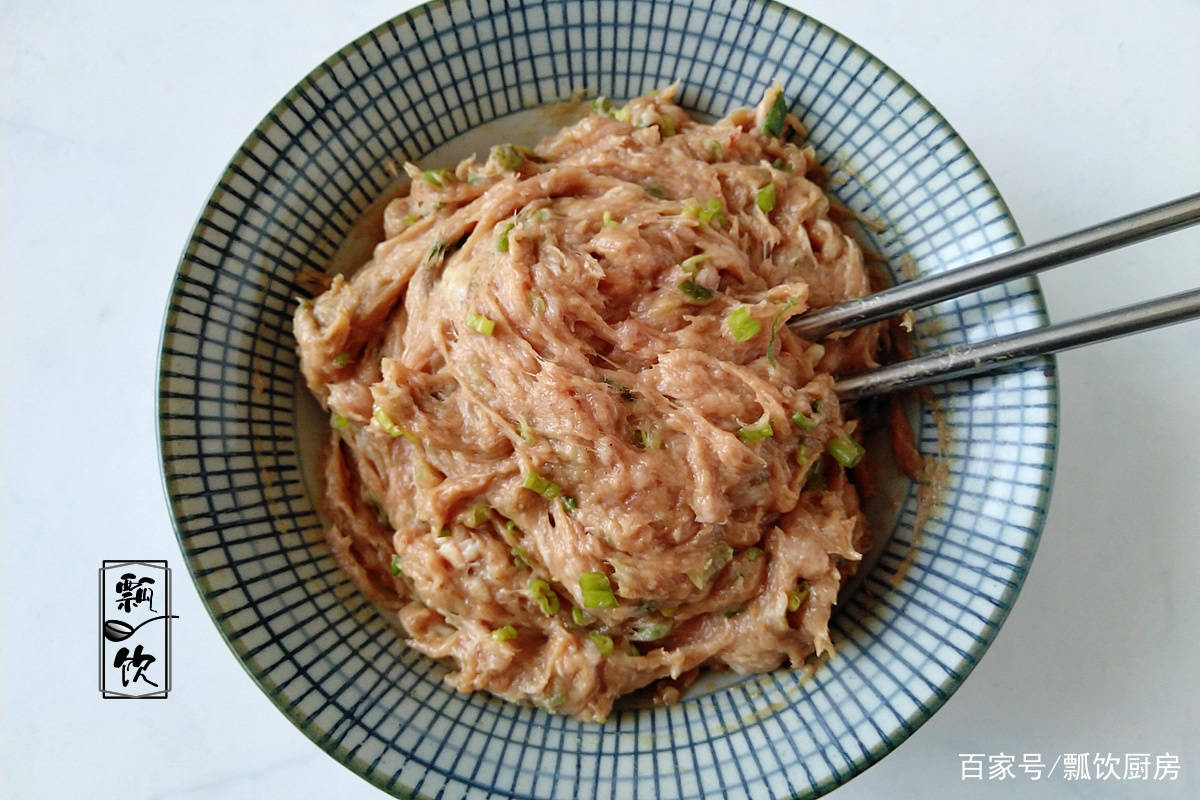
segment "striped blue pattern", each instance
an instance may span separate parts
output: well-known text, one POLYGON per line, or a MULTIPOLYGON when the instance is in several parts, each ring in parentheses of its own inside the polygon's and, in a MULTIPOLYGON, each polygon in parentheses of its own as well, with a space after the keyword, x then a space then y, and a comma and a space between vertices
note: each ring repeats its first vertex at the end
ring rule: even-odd
MULTIPOLYGON (((919 536, 913 534, 917 488, 911 486, 873 569, 832 620, 839 654, 807 676, 790 671, 704 683, 671 708, 618 712, 602 727, 444 688, 445 668, 413 652, 335 567, 302 475, 295 414, 300 384, 289 321, 302 269, 325 269, 354 220, 391 181, 388 160, 415 160, 476 126, 589 89, 611 97, 630 97, 680 79, 683 105, 714 117, 753 102, 778 79, 832 175, 832 190, 845 205, 886 225, 868 237, 896 274, 906 256, 925 274, 1020 245, 1019 232, 985 172, 946 121, 905 82, 866 51, 818 22, 773 3, 457 0, 424 6, 363 35, 316 69, 271 110, 236 153, 204 207, 182 257, 165 317, 158 379, 162 470, 180 543, 196 585, 230 647, 278 707, 317 744, 360 775, 399 797, 607 798, 812 797, 843 783, 898 745, 945 701, 976 664, 1006 618, 1034 555, 1049 495, 1056 442, 1057 391, 1052 361, 935 388, 917 432, 925 453, 939 447, 934 408, 944 415, 950 489, 919 536)), ((919 312, 917 349, 978 340, 1043 324, 1046 316, 1035 281, 1019 280, 919 312)))

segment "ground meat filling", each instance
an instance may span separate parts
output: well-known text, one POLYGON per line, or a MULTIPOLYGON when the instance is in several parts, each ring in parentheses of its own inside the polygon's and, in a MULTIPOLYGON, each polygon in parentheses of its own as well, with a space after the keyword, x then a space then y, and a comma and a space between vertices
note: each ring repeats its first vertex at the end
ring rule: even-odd
POLYGON ((372 600, 399 616, 416 649, 453 665, 450 681, 461 691, 479 690, 586 719, 604 719, 618 698, 640 689, 669 702, 702 666, 756 673, 830 651, 828 621, 840 587, 870 540, 847 469, 861 457, 855 424, 834 395, 832 374, 871 367, 879 354, 879 327, 817 345, 792 335, 785 323, 793 315, 870 291, 860 249, 830 217, 830 202, 817 183, 814 153, 774 89, 757 105, 709 125, 694 121, 673 100, 673 88, 618 107, 598 100, 595 112, 530 149, 505 144, 452 170, 409 170, 412 189, 386 209, 385 235, 369 263, 297 310, 295 324, 303 375, 331 418, 323 472, 329 545, 342 567, 372 600))

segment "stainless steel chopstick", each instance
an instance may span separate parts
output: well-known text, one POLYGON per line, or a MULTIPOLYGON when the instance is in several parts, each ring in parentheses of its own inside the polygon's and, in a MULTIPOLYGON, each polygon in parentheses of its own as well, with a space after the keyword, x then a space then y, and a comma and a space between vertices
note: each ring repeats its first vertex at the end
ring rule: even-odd
POLYGON ((834 388, 839 397, 847 400, 984 372, 1043 355, 1200 317, 1200 288, 1068 322, 1034 329, 970 345, 956 346, 866 372, 837 381, 834 388))
POLYGON ((1200 192, 1041 243, 1024 247, 935 275, 924 277, 863 297, 794 317, 788 323, 791 330, 801 337, 813 340, 822 338, 835 330, 852 328, 880 320, 912 308, 916 308, 1025 275, 1033 274, 1105 251, 1137 242, 1200 222, 1200 192))

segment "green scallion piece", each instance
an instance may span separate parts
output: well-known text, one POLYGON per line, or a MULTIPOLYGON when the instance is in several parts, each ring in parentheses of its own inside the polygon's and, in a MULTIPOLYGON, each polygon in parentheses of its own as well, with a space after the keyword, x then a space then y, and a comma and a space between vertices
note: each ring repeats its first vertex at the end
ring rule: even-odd
POLYGON ((579 581, 585 609, 615 608, 619 605, 612 590, 609 579, 603 572, 585 572, 580 575, 579 581))
POLYGON ((715 297, 714 292, 689 278, 679 283, 678 288, 691 300, 698 303, 706 304, 712 301, 715 297))
POLYGON ((633 641, 642 642, 652 642, 664 638, 673 630, 674 623, 664 619, 649 619, 641 622, 635 626, 630 637, 633 641))
POLYGON ((504 533, 505 538, 510 541, 515 540, 519 534, 519 530, 514 520, 509 519, 505 521, 502 529, 504 533))
POLYGON ((437 534, 437 538, 448 538, 451 534, 451 529, 447 526, 443 525, 439 530, 437 534))
POLYGON ((865 448, 855 440, 844 434, 835 437, 828 442, 827 451, 839 464, 846 468, 854 468, 861 460, 865 452, 865 448))
POLYGON ((445 185, 454 178, 449 171, 445 169, 435 169, 422 171, 422 178, 427 184, 437 187, 441 187, 445 185))
POLYGON ((488 507, 482 504, 476 504, 467 509, 465 524, 471 528, 476 528, 488 521, 490 517, 490 513, 488 507))
POLYGON ((582 609, 576 606, 572 606, 571 613, 574 624, 581 627, 586 625, 591 620, 582 609))
POLYGON ((606 229, 609 228, 616 227, 620 224, 612 218, 611 212, 607 210, 603 212, 602 223, 602 228, 606 229))
POLYGON ((335 368, 345 368, 351 361, 352 355, 348 352, 341 352, 334 357, 332 361, 335 368))
POLYGON ((389 567, 390 572, 394 576, 398 576, 403 575, 402 564, 400 555, 394 553, 391 557, 389 567))
POLYGON ((539 607, 546 616, 554 616, 559 611, 560 605, 559 597, 550 586, 548 582, 542 579, 534 578, 529 583, 529 592, 539 607))
POLYGON ((614 644, 612 638, 605 634, 593 631, 588 634, 589 639, 595 645, 601 656, 607 656, 614 650, 614 644))
POLYGON ((714 223, 724 226, 727 222, 720 199, 712 198, 699 207, 697 218, 703 223, 708 224, 714 223))
POLYGON ((331 416, 331 424, 336 428, 343 429, 347 427, 350 421, 345 417, 334 412, 331 416))
POLYGON ((666 197, 666 191, 662 187, 652 183, 647 183, 642 186, 648 195, 660 199, 666 197))
POLYGON ((805 444, 801 444, 796 451, 795 458, 797 465, 803 468, 808 465, 810 458, 808 448, 805 444))
POLYGON ((682 271, 689 275, 695 275, 699 270, 702 264, 707 261, 712 257, 710 253, 699 253, 685 259, 680 265, 682 271))
POLYGON ((773 430, 768 417, 765 413, 753 426, 740 427, 737 432, 739 438, 748 443, 752 443, 773 436, 773 430))
POLYGON ((518 569, 527 569, 531 568, 528 553, 522 548, 518 546, 513 546, 510 550, 514 565, 518 569))
POLYGON ((720 143, 714 139, 710 139, 706 141, 706 148, 710 156, 713 161, 721 161, 724 157, 724 151, 720 143))
POLYGON ((777 362, 774 350, 774 345, 778 332, 779 327, 786 312, 796 305, 798 301, 796 298, 789 298, 787 302, 784 306, 775 316, 772 321, 767 348, 767 353, 768 361, 771 366, 775 366, 777 362))
POLYGON ((787 112, 787 105, 782 92, 777 94, 775 99, 763 122, 762 131, 765 135, 776 137, 781 137, 785 124, 787 112))
POLYGON ((565 510, 569 513, 575 511, 578 505, 577 501, 574 497, 564 495, 560 497, 560 502, 565 510))
POLYGON ((688 578, 698 590, 702 590, 707 584, 708 580, 733 559, 733 548, 726 543, 720 543, 714 547, 701 568, 688 573, 688 578))
POLYGON ((676 135, 676 131, 675 122, 672 116, 663 112, 660 116, 660 126, 661 137, 665 139, 676 135))
POLYGON ((489 152, 489 158, 494 161, 502 169, 508 171, 518 171, 525 162, 525 156, 518 148, 511 144, 494 145, 489 152))
POLYGON ((768 213, 774 209, 776 205, 776 189, 773 180, 757 190, 755 195, 757 205, 762 212, 768 213))
POLYGON ((745 342, 754 337, 761 330, 761 323, 751 317, 748 307, 742 306, 731 312, 726 319, 727 325, 735 340, 739 342, 745 342))
POLYGON ((787 610, 790 612, 798 611, 808 597, 811 591, 810 586, 803 582, 788 594, 788 599, 787 610))
POLYGON ((529 489, 541 495, 547 499, 551 500, 561 495, 562 491, 560 486, 534 472, 530 472, 525 475, 523 481, 523 488, 529 489))
POLYGON ((415 435, 396 424, 379 405, 373 406, 373 417, 384 431, 393 437, 403 437, 415 444, 420 443, 415 435))
POLYGON ((614 118, 614 107, 612 101, 602 95, 594 99, 592 103, 592 110, 596 114, 610 118, 614 118))
POLYGON ((783 172, 790 172, 794 169, 789 162, 782 158, 776 158, 772 163, 772 167, 783 172))
POLYGON ((495 326, 495 322, 487 317, 473 312, 467 313, 466 322, 467 326, 479 333, 486 336, 492 336, 495 326))
POLYGON ((501 253, 507 253, 509 250, 509 234, 516 224, 510 221, 498 237, 496 249, 501 253))
POLYGON ((638 428, 635 433, 635 439, 637 444, 645 450, 658 450, 661 446, 661 435, 657 429, 638 428))
POLYGON ((751 547, 744 551, 744 555, 748 561, 752 562, 758 560, 762 555, 762 550, 757 547, 751 547))
POLYGON ((509 641, 517 637, 517 632, 513 625, 507 625, 495 630, 491 633, 491 637, 494 641, 501 642, 509 641))
POLYGON ((823 418, 820 412, 820 402, 812 404, 812 414, 806 414, 801 411, 796 411, 791 417, 792 421, 803 431, 808 431, 812 430, 818 426, 823 418))

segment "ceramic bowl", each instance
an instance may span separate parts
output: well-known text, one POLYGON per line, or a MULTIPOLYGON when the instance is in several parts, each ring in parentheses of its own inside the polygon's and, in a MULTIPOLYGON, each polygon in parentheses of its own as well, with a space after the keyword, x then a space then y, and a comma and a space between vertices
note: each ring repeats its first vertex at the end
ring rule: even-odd
MULTIPOLYGON (((407 159, 431 166, 489 143, 535 137, 550 119, 544 107, 582 90, 623 99, 681 80, 681 104, 714 118, 754 102, 778 80, 827 168, 836 199, 878 224, 864 234, 894 272, 934 273, 1020 244, 1019 232, 987 174, 949 124, 910 85, 860 46, 808 16, 770 2, 562 2, 455 0, 423 6, 368 32, 326 60, 270 110, 237 151, 205 204, 180 261, 164 322, 159 373, 161 467, 180 545, 197 588, 230 648, 273 703, 326 752, 366 779, 400 797, 610 798, 807 797, 827 792, 885 756, 933 714, 966 678, 999 630, 1022 585, 1037 545, 1050 492, 1056 441, 1057 388, 1051 359, 990 377, 950 382, 934 388, 918 412, 917 437, 925 453, 941 448, 949 484, 927 523, 915 534, 917 485, 901 484, 891 522, 878 531, 877 558, 832 618, 837 655, 813 670, 709 679, 672 707, 619 711, 601 726, 447 689, 444 668, 404 646, 401 634, 341 574, 324 543, 308 472, 315 430, 306 421, 307 395, 299 379, 290 319, 305 271, 334 269, 356 221, 392 184, 396 165, 407 159)), ((975 340, 1046 323, 1036 281, 1020 280, 919 311, 917 350, 975 340)))

